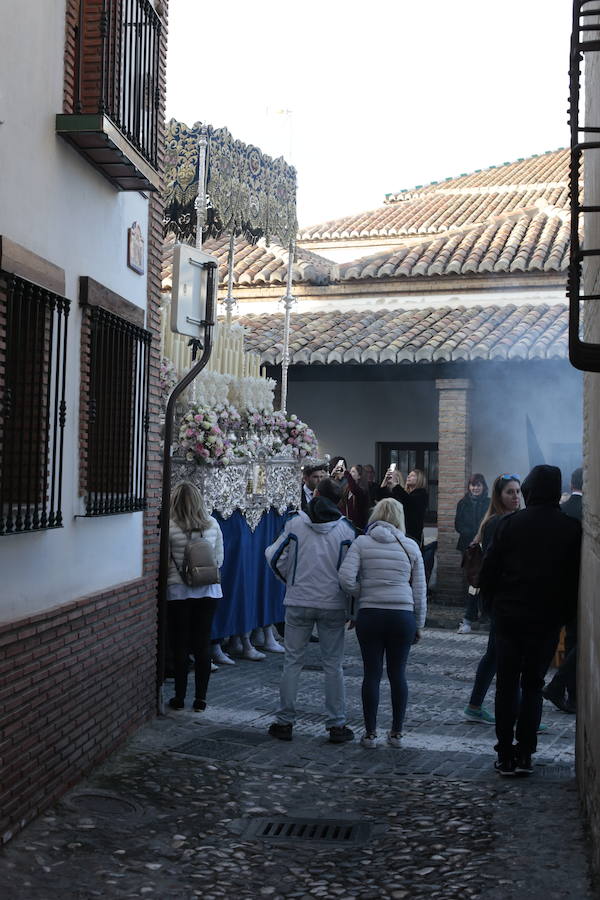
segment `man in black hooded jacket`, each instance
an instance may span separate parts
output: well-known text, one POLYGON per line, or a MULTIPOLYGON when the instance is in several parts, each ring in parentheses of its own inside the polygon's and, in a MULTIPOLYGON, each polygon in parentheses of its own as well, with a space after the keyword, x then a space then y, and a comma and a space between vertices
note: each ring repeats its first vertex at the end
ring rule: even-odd
POLYGON ((536 735, 541 717, 544 677, 556 650, 561 626, 574 615, 577 603, 581 537, 581 523, 561 512, 559 505, 561 490, 561 471, 555 466, 541 465, 533 468, 521 486, 527 508, 505 516, 498 525, 492 544, 484 559, 480 575, 480 587, 491 599, 496 628, 497 653, 496 700, 495 708, 498 760, 495 765, 501 775, 529 774, 533 771, 531 756, 537 745, 536 735), (517 745, 513 746, 516 726, 517 745))

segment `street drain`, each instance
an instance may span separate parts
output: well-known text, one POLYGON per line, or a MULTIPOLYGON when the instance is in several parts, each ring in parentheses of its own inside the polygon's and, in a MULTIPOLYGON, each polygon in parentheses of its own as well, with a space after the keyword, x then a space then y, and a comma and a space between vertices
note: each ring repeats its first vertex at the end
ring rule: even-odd
POLYGON ((216 731, 212 731, 209 736, 210 740, 225 741, 240 744, 246 744, 252 746, 257 746, 269 742, 271 738, 265 733, 258 733, 236 729, 221 729, 216 731))
POLYGON ((183 755, 207 758, 224 762, 239 759, 240 755, 249 753, 249 747, 238 744, 229 743, 210 739, 196 738, 184 744, 169 748, 170 752, 183 755))
POLYGON ((277 842, 307 842, 339 846, 355 845, 367 841, 371 835, 372 827, 371 823, 343 820, 304 818, 278 818, 263 817, 246 820, 246 826, 240 835, 241 839, 258 839, 277 842))
POLYGON ((72 809, 82 814, 111 817, 132 815, 137 813, 137 809, 134 803, 119 796, 108 793, 93 791, 78 791, 63 798, 63 802, 72 809))

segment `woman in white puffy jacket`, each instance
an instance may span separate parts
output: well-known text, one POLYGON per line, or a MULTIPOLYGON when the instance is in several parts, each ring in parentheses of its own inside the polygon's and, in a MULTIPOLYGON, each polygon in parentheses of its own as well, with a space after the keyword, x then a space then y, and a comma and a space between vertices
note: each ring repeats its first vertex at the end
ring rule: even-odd
POLYGON ((365 733, 360 743, 366 748, 377 747, 377 715, 384 654, 391 690, 393 721, 386 738, 392 747, 400 747, 401 732, 407 704, 408 692, 405 670, 411 645, 420 639, 426 616, 426 582, 422 557, 418 544, 404 534, 404 513, 402 505, 396 499, 386 498, 378 503, 371 514, 366 532, 353 542, 339 571, 340 585, 346 593, 359 597, 359 609, 356 620, 356 630, 362 654, 364 669, 362 696, 365 733))
POLYGON ((189 652, 194 655, 195 695, 193 706, 194 711, 203 711, 206 707, 206 694, 211 671, 211 647, 210 643, 212 622, 222 590, 220 584, 191 587, 185 584, 180 573, 182 567, 185 547, 190 535, 201 536, 211 543, 218 568, 222 565, 224 557, 222 532, 218 523, 207 511, 200 491, 190 482, 183 481, 176 486, 171 494, 169 539, 170 547, 170 558, 168 578, 168 634, 174 661, 175 696, 169 700, 169 706, 174 709, 183 709, 187 685, 189 652))

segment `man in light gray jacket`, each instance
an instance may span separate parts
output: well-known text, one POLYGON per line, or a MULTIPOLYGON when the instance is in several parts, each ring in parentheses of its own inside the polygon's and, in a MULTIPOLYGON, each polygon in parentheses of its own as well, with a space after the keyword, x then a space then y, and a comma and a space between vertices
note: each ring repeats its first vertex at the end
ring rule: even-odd
POLYGON ((300 511, 288 520, 282 534, 264 553, 274 574, 286 583, 285 606, 285 657, 280 689, 280 706, 269 729, 269 735, 282 740, 291 740, 296 716, 296 700, 300 675, 306 651, 315 623, 318 631, 325 682, 326 725, 331 743, 342 743, 353 739, 353 732, 346 726, 345 695, 342 664, 343 660, 347 600, 339 585, 338 571, 347 550, 356 535, 354 527, 340 512, 337 505, 341 496, 341 487, 330 478, 324 478, 318 485, 305 513, 300 511))

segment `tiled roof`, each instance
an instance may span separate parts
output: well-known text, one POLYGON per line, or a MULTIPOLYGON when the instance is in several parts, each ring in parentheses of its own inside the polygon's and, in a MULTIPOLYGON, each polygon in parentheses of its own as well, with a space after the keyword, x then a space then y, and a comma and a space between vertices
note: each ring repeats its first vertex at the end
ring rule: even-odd
POLYGON ((545 212, 530 212, 496 219, 486 225, 479 225, 439 237, 386 250, 339 266, 342 281, 422 276, 461 275, 493 273, 538 272, 566 271, 568 264, 569 238, 569 217, 565 214, 549 214, 545 212))
POLYGON ((299 235, 299 240, 337 240, 437 233, 489 221, 490 218, 537 206, 568 210, 568 192, 569 150, 562 149, 540 155, 409 190, 387 195, 385 204, 376 209, 332 220, 302 229, 299 235))
MULTIPOLYGON (((243 238, 238 238, 235 245, 233 285, 238 286, 281 286, 286 284, 288 253, 287 249, 273 243, 267 248, 260 243, 252 245, 243 238)), ((298 247, 293 270, 293 280, 295 284, 306 283, 317 285, 328 284, 339 277, 339 265, 307 250, 298 247)), ((227 284, 228 266, 229 236, 225 235, 217 239, 210 239, 204 242, 203 247, 207 252, 215 254, 218 258, 220 282, 222 286, 227 284)), ((162 283, 165 290, 170 289, 172 276, 172 258, 175 239, 171 233, 164 241, 163 250, 162 283)))
MULTIPOLYGON (((293 314, 290 341, 290 361, 292 365, 338 363, 370 364, 379 363, 398 364, 491 360, 565 359, 567 355, 567 304, 509 305, 484 306, 368 312, 358 311, 343 313, 338 311, 293 314)), ((264 363, 277 364, 281 362, 283 314, 245 315, 238 320, 247 329, 246 344, 248 349, 259 353, 264 363)))

